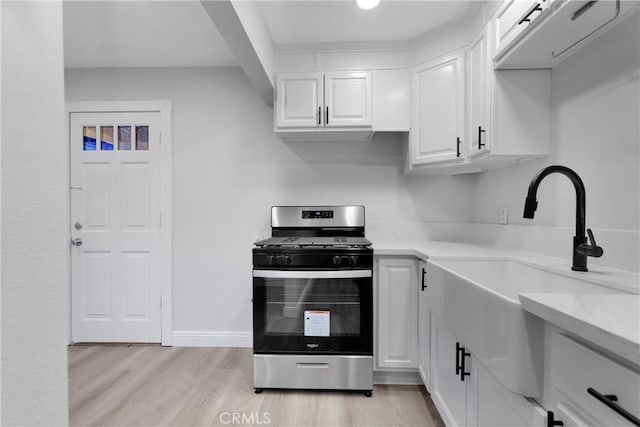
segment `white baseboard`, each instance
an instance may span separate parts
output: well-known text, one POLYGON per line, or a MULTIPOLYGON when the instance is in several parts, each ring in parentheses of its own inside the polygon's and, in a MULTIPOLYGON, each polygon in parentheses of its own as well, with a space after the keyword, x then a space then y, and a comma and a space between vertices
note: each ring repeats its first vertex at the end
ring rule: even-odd
POLYGON ((374 384, 397 385, 419 385, 423 384, 422 380, 418 372, 419 371, 374 371, 373 380, 374 384))
POLYGON ((173 341, 172 345, 178 347, 232 347, 251 348, 253 345, 252 331, 211 331, 201 330, 187 331, 183 330, 181 331, 173 331, 173 341))

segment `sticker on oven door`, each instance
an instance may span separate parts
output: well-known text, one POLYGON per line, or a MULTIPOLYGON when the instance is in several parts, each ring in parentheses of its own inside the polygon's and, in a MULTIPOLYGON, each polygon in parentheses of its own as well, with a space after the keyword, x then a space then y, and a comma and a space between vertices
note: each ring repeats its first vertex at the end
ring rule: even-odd
POLYGON ((309 310, 305 310, 304 314, 305 318, 304 335, 307 336, 330 336, 330 311, 309 310))

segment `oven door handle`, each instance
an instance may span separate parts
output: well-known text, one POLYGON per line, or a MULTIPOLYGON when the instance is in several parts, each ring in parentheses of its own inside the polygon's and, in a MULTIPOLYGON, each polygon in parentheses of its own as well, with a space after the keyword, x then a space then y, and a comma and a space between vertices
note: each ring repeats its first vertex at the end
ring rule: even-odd
POLYGON ((328 279, 351 278, 367 278, 372 277, 372 270, 329 270, 309 271, 287 270, 253 270, 253 277, 264 278, 293 279, 328 279))

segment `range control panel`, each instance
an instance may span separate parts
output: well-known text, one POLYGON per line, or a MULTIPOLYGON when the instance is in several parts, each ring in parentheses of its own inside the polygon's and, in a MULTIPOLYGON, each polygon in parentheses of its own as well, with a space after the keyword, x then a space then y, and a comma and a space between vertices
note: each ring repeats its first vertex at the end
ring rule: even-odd
POLYGON ((332 210, 303 210, 302 213, 302 219, 333 219, 334 217, 334 211, 332 210))

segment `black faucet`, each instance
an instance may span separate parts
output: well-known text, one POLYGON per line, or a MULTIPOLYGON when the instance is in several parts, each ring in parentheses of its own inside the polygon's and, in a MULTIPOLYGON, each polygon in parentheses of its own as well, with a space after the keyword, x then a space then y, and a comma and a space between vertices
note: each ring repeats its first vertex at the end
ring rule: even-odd
POLYGON ((587 239, 585 235, 585 212, 586 200, 584 184, 578 174, 574 171, 564 166, 554 165, 545 168, 539 171, 533 178, 530 183, 523 214, 523 218, 533 219, 538 203, 536 197, 538 187, 541 181, 547 176, 553 173, 559 173, 564 175, 570 179, 574 186, 576 191, 576 226, 575 235, 573 239, 573 261, 572 270, 577 271, 588 271, 587 266, 587 256, 600 257, 603 255, 603 249, 596 244, 593 234, 591 229, 586 230, 592 245, 587 244, 587 239))

